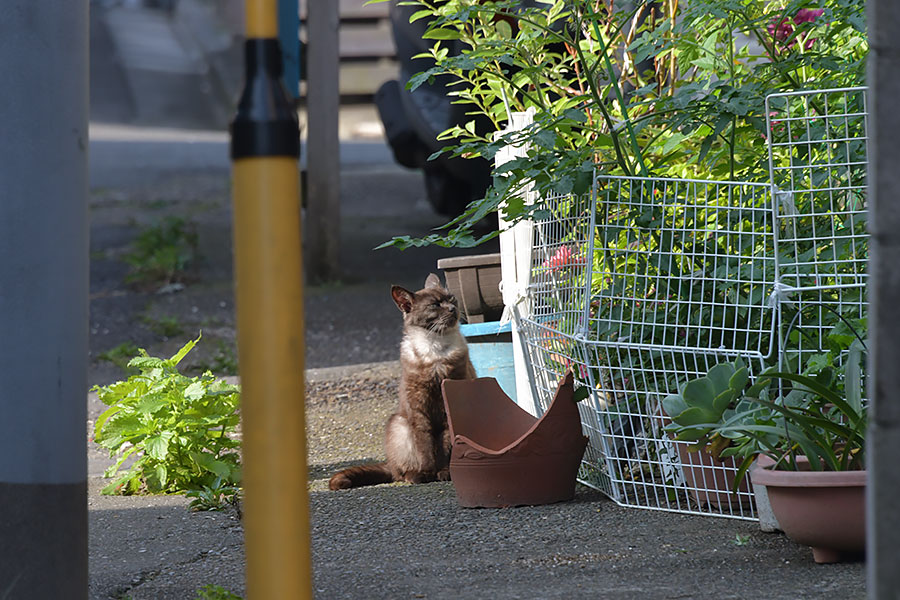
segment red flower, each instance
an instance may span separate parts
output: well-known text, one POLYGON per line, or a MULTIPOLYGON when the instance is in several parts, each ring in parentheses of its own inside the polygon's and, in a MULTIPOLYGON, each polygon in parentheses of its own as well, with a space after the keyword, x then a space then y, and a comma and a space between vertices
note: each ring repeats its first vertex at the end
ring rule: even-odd
POLYGON ((571 246, 565 245, 560 247, 552 257, 543 261, 542 266, 548 268, 558 269, 574 265, 581 265, 585 263, 585 257, 573 251, 571 246))

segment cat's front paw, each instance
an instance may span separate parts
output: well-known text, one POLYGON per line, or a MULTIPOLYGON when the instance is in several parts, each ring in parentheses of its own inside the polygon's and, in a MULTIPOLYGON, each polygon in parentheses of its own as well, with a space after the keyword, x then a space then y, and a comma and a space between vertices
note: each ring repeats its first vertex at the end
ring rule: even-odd
POLYGON ((451 479, 449 468, 438 471, 437 476, 437 481, 450 481, 451 479))
POLYGON ((411 484, 417 484, 429 482, 430 480, 427 475, 421 472, 415 471, 417 472, 408 472, 404 474, 403 479, 407 482, 411 484))

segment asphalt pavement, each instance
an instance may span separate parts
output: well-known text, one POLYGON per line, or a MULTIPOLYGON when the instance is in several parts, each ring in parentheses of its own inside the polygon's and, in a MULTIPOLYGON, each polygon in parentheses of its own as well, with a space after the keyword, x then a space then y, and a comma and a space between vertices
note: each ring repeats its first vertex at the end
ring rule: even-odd
MULTIPOLYGON (((425 233, 445 220, 429 210, 421 176, 394 165, 370 105, 342 109, 341 280, 306 289, 309 474, 315 597, 321 599, 492 598, 496 599, 607 598, 865 598, 865 564, 815 565, 810 552, 778 534, 762 533, 755 522, 622 508, 595 491, 580 486, 572 503, 498 510, 459 508, 451 483, 382 486, 338 492, 324 489, 329 474, 345 465, 381 458, 381 425, 396 401, 400 317, 389 296, 390 285, 418 286, 441 258, 457 253, 442 249, 372 250, 392 235, 425 233)), ((230 231, 230 182, 225 125, 229 112, 227 58, 233 50, 219 32, 198 32, 198 15, 214 14, 216 2, 181 0, 174 13, 145 7, 136 1, 92 3, 91 244, 91 383, 106 384, 124 375, 102 355, 128 341, 157 356, 173 350, 200 329, 225 377, 234 342, 230 231), (173 213, 195 225, 203 259, 184 288, 168 294, 126 285, 123 256, 141 227, 173 213), (153 325, 165 318, 181 325, 179 334, 163 335, 153 325), (219 40, 214 53, 201 39, 219 40)), ((214 585, 244 596, 244 535, 237 511, 191 512, 184 497, 160 496, 114 497, 99 494, 108 460, 90 441, 90 428, 103 406, 88 394, 90 598, 194 599, 203 586, 214 585)))

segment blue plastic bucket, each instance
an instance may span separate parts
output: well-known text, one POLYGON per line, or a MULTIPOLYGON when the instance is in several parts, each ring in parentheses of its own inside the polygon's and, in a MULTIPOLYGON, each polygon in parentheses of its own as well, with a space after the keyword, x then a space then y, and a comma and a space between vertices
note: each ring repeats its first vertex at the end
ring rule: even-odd
POLYGON ((481 323, 463 324, 460 329, 468 344, 470 358, 477 373, 478 377, 493 377, 507 396, 516 402, 516 383, 511 332, 511 323, 502 324, 498 321, 481 323))

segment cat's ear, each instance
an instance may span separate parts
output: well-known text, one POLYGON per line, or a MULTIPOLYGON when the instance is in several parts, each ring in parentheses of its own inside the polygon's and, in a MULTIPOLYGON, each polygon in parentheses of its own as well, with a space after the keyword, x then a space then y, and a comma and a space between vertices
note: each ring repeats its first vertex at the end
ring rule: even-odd
POLYGON ((395 285, 391 289, 392 297, 395 303, 402 312, 408 313, 412 310, 413 302, 413 293, 399 286, 395 285))
POLYGON ((443 286, 439 277, 435 274, 431 273, 426 279, 424 287, 425 289, 434 288, 439 288, 443 289, 443 286))

